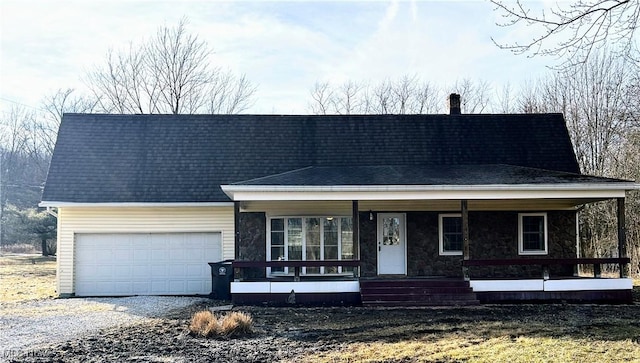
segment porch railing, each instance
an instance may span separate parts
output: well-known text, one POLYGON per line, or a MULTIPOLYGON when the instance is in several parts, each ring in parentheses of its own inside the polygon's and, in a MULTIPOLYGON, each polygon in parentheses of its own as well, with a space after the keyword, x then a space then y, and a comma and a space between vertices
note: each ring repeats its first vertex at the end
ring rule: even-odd
POLYGON ((626 257, 621 258, 562 258, 558 259, 550 258, 529 258, 507 259, 481 259, 463 260, 462 263, 465 279, 470 279, 468 267, 473 266, 517 266, 538 265, 542 266, 542 275, 545 280, 549 279, 549 266, 554 265, 571 265, 575 268, 579 265, 593 265, 594 277, 601 278, 601 264, 618 264, 620 268, 620 278, 625 277, 626 265, 630 263, 630 258, 626 257))
POLYGON ((354 267, 354 276, 359 276, 358 268, 360 267, 360 260, 325 260, 299 261, 250 261, 236 260, 232 262, 232 267, 241 269, 246 268, 283 268, 285 267, 294 268, 294 281, 300 281, 301 271, 303 267, 354 267))

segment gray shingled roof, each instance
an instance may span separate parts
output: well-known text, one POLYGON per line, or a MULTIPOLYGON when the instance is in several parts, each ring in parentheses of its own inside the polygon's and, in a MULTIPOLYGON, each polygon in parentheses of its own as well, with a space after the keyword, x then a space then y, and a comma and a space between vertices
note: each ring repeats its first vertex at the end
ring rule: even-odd
POLYGON ((402 168, 404 177, 393 181, 419 184, 428 170, 443 170, 451 166, 495 165, 500 164, 579 174, 579 170, 562 114, 488 115, 383 115, 293 116, 265 115, 113 115, 65 114, 62 121, 43 197, 44 201, 95 203, 102 202, 206 202, 229 201, 219 186, 265 177, 303 168, 330 167, 336 178, 359 179, 354 167, 379 166, 402 168))

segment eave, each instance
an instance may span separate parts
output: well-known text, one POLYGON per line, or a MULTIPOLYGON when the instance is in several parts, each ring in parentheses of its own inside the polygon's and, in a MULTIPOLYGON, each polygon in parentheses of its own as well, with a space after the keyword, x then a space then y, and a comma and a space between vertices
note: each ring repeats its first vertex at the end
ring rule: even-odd
POLYGON ((629 182, 605 183, 553 184, 503 184, 481 185, 352 185, 314 186, 252 185, 222 185, 221 187, 225 194, 235 201, 315 201, 330 200, 335 201, 358 200, 463 200, 544 199, 568 199, 601 200, 624 197, 627 190, 640 189, 640 184, 629 182))
POLYGON ((74 202, 52 201, 42 201, 39 205, 39 207, 53 207, 57 208, 72 207, 87 207, 91 208, 110 207, 155 207, 153 208, 162 207, 229 207, 233 206, 233 202, 96 202, 74 202))

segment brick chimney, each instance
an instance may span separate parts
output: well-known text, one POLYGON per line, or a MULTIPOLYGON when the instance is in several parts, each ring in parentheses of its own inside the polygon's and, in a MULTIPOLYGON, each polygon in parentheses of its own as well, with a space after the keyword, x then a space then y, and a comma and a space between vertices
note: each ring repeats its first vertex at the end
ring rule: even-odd
POLYGON ((461 98, 459 94, 453 93, 449 95, 449 103, 450 115, 456 115, 461 114, 461 98))

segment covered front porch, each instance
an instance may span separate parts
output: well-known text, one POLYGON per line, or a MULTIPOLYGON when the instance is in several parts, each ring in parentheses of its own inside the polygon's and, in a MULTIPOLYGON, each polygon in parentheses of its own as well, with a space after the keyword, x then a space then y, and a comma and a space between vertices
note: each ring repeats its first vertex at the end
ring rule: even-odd
MULTIPOLYGON (((549 183, 551 176, 544 173, 531 176, 531 170, 505 167, 512 174, 508 184, 479 184, 474 182, 472 173, 463 179, 468 184, 400 185, 283 185, 282 178, 296 180, 291 174, 276 177, 275 186, 266 178, 248 184, 223 186, 223 190, 234 200, 236 237, 236 277, 230 288, 235 302, 360 303, 423 305, 432 302, 445 305, 473 301, 487 302, 520 301, 631 302, 632 280, 626 277, 627 258, 625 250, 624 215, 625 190, 636 188, 633 183, 570 174, 552 177, 565 179, 563 183, 549 183), (578 214, 581 205, 614 198, 618 206, 618 254, 607 259, 580 256, 578 214), (603 264, 618 266, 618 275, 604 277, 598 272, 603 264), (526 172, 530 183, 516 183, 521 172, 526 172), (454 286, 442 286, 443 281, 454 282, 454 286), (372 291, 373 281, 381 287, 372 291), (587 277, 586 270, 596 274, 587 277)), ((459 181, 461 177, 451 176, 452 180, 459 181)))

